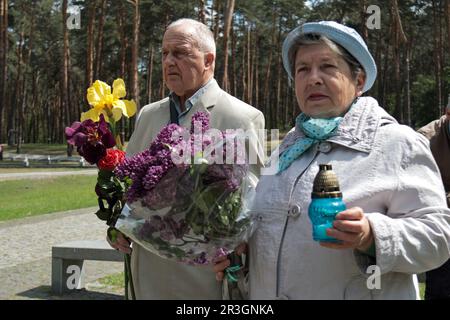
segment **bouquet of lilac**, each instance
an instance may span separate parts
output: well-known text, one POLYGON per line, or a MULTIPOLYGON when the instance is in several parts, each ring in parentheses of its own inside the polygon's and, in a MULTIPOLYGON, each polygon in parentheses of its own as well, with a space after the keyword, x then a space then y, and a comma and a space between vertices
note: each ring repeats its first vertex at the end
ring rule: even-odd
POLYGON ((215 129, 209 130, 209 119, 206 113, 198 112, 192 116, 192 126, 190 131, 175 124, 169 124, 162 129, 148 149, 127 159, 115 169, 115 175, 129 186, 125 195, 127 202, 115 226, 120 231, 143 247, 161 257, 192 265, 203 265, 211 263, 214 258, 231 253, 238 244, 248 239, 252 232, 253 221, 249 210, 258 178, 249 172, 249 166, 245 158, 245 147, 234 132, 223 132, 215 129))

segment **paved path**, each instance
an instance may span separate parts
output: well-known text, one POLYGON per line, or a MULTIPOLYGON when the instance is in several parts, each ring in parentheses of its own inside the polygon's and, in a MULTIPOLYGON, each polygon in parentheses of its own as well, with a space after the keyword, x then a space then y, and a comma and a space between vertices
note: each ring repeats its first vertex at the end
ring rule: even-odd
POLYGON ((0 282, 0 299, 123 299, 122 292, 112 291, 99 285, 95 280, 101 277, 123 271, 123 262, 108 262, 86 261, 86 289, 60 297, 53 296, 50 290, 51 282, 51 247, 62 242, 77 240, 93 240, 104 239, 105 235, 106 225, 95 216, 96 207, 51 214, 10 221, 0 222, 0 282))
POLYGON ((97 169, 84 169, 86 170, 68 171, 39 171, 35 172, 13 173, 0 173, 0 181, 10 180, 27 179, 42 179, 62 176, 75 175, 96 175, 98 171, 97 169))

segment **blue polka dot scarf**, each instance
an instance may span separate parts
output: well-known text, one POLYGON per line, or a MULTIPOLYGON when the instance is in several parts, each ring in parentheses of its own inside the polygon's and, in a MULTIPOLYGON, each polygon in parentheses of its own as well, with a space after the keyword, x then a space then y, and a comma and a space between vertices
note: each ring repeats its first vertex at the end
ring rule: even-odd
POLYGON ((303 132, 306 136, 303 138, 299 139, 282 153, 279 160, 279 168, 278 173, 280 173, 286 169, 302 154, 310 148, 314 144, 325 140, 332 136, 336 131, 343 118, 341 117, 326 119, 311 118, 302 113, 296 119, 296 130, 303 132))

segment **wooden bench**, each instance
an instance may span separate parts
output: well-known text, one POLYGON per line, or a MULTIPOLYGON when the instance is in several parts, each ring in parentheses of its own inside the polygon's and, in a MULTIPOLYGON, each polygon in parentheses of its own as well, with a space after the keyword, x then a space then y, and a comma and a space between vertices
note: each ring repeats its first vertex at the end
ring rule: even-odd
POLYGON ((52 247, 52 266, 51 285, 53 293, 60 295, 75 289, 81 289, 84 285, 84 273, 85 275, 84 264, 84 260, 111 261, 124 261, 123 254, 116 250, 110 247, 106 240, 81 240, 77 241, 68 242, 58 245, 52 247))

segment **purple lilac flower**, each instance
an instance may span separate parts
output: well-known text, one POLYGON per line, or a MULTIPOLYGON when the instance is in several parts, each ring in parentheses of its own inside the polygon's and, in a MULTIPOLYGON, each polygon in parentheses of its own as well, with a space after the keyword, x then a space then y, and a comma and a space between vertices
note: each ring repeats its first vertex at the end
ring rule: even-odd
POLYGON ((202 252, 201 254, 194 259, 194 263, 198 265, 204 265, 208 264, 208 261, 206 257, 206 252, 202 252))
POLYGON ((209 125, 210 125, 209 120, 209 116, 207 113, 203 112, 197 112, 192 116, 191 121, 191 127, 190 131, 192 135, 193 134, 198 132, 205 133, 210 128, 209 125), (201 126, 201 128, 197 128, 196 127, 199 123, 201 126), (201 129, 201 131, 197 130, 201 129))
POLYGON ((158 155, 161 151, 168 150, 167 145, 173 147, 179 143, 182 140, 185 129, 175 124, 169 124, 161 129, 154 141, 151 144, 149 149, 152 155, 158 155))
POLYGON ((121 165, 116 168, 115 173, 121 180, 128 176, 132 180, 132 184, 128 190, 126 196, 130 203, 145 196, 154 189, 154 188, 174 165, 171 156, 172 149, 183 141, 183 135, 185 129, 175 124, 170 124, 162 129, 159 133, 148 149, 132 157, 125 160, 121 165))
POLYGON ((114 147, 116 143, 114 138, 102 114, 101 113, 99 122, 95 122, 90 119, 80 122, 74 122, 70 127, 66 127, 65 131, 67 142, 77 147, 77 152, 91 164, 95 164, 106 155, 106 149, 114 147))
POLYGON ((183 219, 182 219, 178 222, 173 219, 174 218, 168 217, 164 217, 163 220, 165 223, 168 229, 170 229, 173 234, 175 238, 180 239, 189 231, 189 227, 185 220, 183 219))
POLYGON ((152 228, 156 231, 161 231, 165 228, 165 224, 163 220, 160 216, 156 215, 152 215, 150 219, 150 222, 149 222, 152 228))
POLYGON ((160 238, 165 241, 170 241, 174 239, 174 235, 171 229, 165 229, 160 232, 160 238))
POLYGON ((153 227, 149 221, 145 221, 141 228, 139 229, 138 236, 139 239, 146 239, 151 238, 152 235, 155 231, 154 227, 153 227))
POLYGON ((218 184, 222 185, 225 191, 231 192, 235 191, 239 188, 246 173, 246 166, 242 165, 212 164, 207 169, 205 174, 203 178, 203 182, 205 185, 218 184))
POLYGON ((143 187, 143 179, 147 173, 149 166, 156 161, 155 157, 151 155, 149 149, 139 153, 130 158, 126 158, 122 164, 118 165, 114 171, 115 175, 120 179, 124 179, 125 177, 129 177, 133 182, 128 190, 126 195, 129 202, 133 202, 144 195, 145 190, 143 187))
POLYGON ((220 247, 222 248, 218 248, 215 253, 213 259, 214 260, 223 256, 227 256, 229 253, 229 252, 226 248, 220 247))
POLYGON ((180 180, 181 176, 185 174, 186 169, 179 167, 172 167, 166 174, 158 183, 158 187, 151 190, 153 191, 147 193, 142 200, 143 204, 147 207, 151 209, 156 210, 166 207, 174 205, 177 200, 177 191, 178 181, 180 180))

